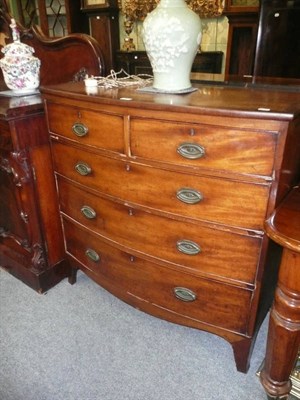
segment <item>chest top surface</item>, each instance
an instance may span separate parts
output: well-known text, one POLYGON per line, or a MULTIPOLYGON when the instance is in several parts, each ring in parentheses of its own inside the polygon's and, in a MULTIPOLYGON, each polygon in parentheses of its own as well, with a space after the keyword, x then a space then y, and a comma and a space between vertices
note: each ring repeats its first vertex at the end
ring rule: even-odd
POLYGON ((53 85, 41 88, 41 93, 47 96, 54 95, 57 97, 67 97, 71 100, 82 100, 95 103, 126 107, 178 112, 191 113, 211 114, 223 116, 238 116, 267 119, 277 119, 292 120, 300 115, 300 91, 294 90, 286 90, 278 88, 270 87, 259 88, 255 87, 234 87, 217 85, 199 84, 194 85, 195 91, 188 94, 169 94, 144 92, 140 89, 124 88, 107 89, 100 87, 97 88, 96 93, 90 93, 83 83, 73 82, 57 85, 53 85))

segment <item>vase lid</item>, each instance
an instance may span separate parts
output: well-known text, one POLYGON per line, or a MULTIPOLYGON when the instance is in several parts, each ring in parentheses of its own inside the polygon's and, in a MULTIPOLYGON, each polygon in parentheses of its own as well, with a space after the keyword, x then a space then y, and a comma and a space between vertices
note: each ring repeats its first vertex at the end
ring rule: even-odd
POLYGON ((34 52, 34 50, 32 47, 20 42, 20 36, 18 28, 16 23, 14 19, 11 19, 11 23, 10 26, 12 30, 12 32, 13 42, 8 44, 1 49, 1 52, 5 54, 5 56, 12 57, 27 57, 25 58, 31 57, 34 52))

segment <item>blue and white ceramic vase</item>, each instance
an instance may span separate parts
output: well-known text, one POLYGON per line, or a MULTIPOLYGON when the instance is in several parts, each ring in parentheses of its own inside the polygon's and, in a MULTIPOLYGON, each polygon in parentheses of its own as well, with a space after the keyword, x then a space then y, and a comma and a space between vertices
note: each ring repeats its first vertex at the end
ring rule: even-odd
POLYGON ((181 91, 191 88, 190 76, 193 62, 200 45, 201 39, 201 21, 199 16, 189 8, 184 0, 161 0, 158 5, 152 12, 148 14, 143 23, 142 35, 146 51, 151 63, 154 78, 153 85, 154 88, 162 91, 171 92, 181 91))
POLYGON ((13 42, 3 47, 1 51, 4 53, 4 57, 0 60, 0 64, 3 74, 4 80, 8 88, 15 92, 27 94, 25 93, 31 92, 38 88, 40 81, 40 61, 37 57, 33 56, 34 50, 32 47, 20 42, 20 37, 17 26, 13 18, 10 26, 12 30, 13 42))

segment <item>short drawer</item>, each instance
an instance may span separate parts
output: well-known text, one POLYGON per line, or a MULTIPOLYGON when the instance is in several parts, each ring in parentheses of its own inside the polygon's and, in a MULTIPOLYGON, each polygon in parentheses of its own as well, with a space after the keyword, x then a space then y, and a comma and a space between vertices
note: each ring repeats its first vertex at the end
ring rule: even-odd
POLYGON ((170 214, 174 214, 198 220, 212 221, 250 229, 261 230, 265 218, 269 189, 268 184, 252 184, 218 178, 200 176, 163 170, 139 164, 94 155, 94 154, 53 142, 54 165, 56 172, 91 188, 123 200, 159 210, 170 214))
POLYGON ((201 322, 237 332, 246 332, 250 312, 252 291, 196 277, 192 275, 177 272, 133 256, 126 252, 121 251, 105 243, 71 223, 64 221, 64 226, 67 252, 98 277, 97 281, 109 290, 115 293, 123 293, 139 301, 139 308, 143 309, 146 303, 150 303, 154 306, 172 313, 174 320, 174 315, 178 315, 201 322))
POLYGON ((198 223, 189 223, 159 216, 144 212, 128 206, 105 199, 82 190, 61 177, 58 182, 61 212, 100 235, 129 249, 133 249, 138 252, 144 253, 200 275, 209 275, 231 279, 242 282, 253 284, 256 278, 258 261, 261 248, 261 237, 254 237, 231 233, 205 226, 198 223))
POLYGON ((50 133, 57 134, 85 145, 98 147, 104 149, 120 153, 124 153, 123 118, 121 115, 107 114, 99 112, 95 112, 75 107, 72 107, 59 104, 47 103, 47 110, 50 133))
POLYGON ((130 143, 132 156, 186 166, 207 168, 254 175, 271 176, 272 174, 277 136, 274 132, 253 131, 194 124, 187 124, 153 120, 131 118, 131 130, 130 143))

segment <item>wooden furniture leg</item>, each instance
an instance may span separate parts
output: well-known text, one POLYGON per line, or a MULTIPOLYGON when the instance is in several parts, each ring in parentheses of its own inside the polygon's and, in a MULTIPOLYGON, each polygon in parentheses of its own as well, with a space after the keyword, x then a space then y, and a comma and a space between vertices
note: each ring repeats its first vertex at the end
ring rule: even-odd
POLYGON ((291 383, 289 377, 295 363, 298 353, 300 342, 300 254, 284 249, 279 278, 279 282, 276 291, 274 304, 271 310, 265 364, 260 376, 261 381, 266 391, 272 399, 277 398, 281 399, 287 398, 291 388, 291 383))
POLYGON ((291 194, 282 205, 267 222, 265 227, 268 235, 275 241, 283 246, 283 251, 279 274, 278 284, 276 289, 274 303, 270 315, 269 329, 268 333, 266 354, 264 366, 260 374, 260 379, 263 386, 267 393, 269 399, 287 399, 291 388, 290 376, 296 361, 299 349, 300 341, 300 187, 296 187, 291 194))
POLYGON ((72 285, 76 283, 77 279, 77 274, 78 268, 72 267, 71 268, 71 273, 69 277, 68 278, 68 282, 72 285))

